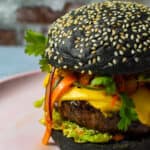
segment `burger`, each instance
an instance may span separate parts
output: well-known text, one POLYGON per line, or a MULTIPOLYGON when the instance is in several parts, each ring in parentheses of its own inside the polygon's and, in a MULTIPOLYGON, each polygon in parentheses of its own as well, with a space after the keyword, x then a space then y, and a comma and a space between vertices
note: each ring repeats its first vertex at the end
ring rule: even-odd
POLYGON ((41 57, 40 65, 49 72, 44 81, 45 88, 44 107, 44 122, 46 129, 43 139, 43 143, 47 144, 50 137, 60 146, 61 150, 134 150, 148 150, 150 145, 150 8, 138 3, 112 1, 114 2, 107 1, 100 3, 93 3, 71 11, 58 19, 50 27, 48 33, 48 37, 45 41, 39 34, 31 34, 39 40, 33 40, 34 44, 30 42, 28 36, 25 37, 28 43, 26 52, 31 54, 40 55, 41 57), (41 46, 40 42, 46 44, 46 48, 41 46))

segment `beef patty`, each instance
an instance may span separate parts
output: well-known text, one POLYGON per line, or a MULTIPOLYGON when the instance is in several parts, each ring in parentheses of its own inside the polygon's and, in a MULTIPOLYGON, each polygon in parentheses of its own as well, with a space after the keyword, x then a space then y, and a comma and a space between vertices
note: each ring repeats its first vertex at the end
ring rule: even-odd
MULTIPOLYGON (((96 109, 89 104, 88 102, 84 101, 63 101, 61 105, 58 109, 62 116, 65 120, 69 120, 73 122, 75 122, 80 125, 88 128, 97 130, 103 132, 115 133, 120 132, 117 127, 117 125, 120 119, 119 114, 118 112, 110 112, 108 116, 106 117, 100 110, 96 109)), ((150 132, 150 127, 147 126, 142 124, 138 121, 134 121, 129 127, 127 132, 126 130, 126 133, 129 133, 134 135, 141 134, 149 134, 150 132)))

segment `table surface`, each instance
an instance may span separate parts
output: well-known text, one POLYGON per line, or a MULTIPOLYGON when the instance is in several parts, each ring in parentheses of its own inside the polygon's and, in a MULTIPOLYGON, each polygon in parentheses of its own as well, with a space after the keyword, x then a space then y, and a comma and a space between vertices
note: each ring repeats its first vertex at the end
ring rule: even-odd
POLYGON ((37 58, 33 56, 27 56, 24 52, 24 47, 6 47, 0 46, 0 80, 20 73, 24 73, 36 70, 39 70, 39 66, 38 62, 39 58, 37 56, 37 58))

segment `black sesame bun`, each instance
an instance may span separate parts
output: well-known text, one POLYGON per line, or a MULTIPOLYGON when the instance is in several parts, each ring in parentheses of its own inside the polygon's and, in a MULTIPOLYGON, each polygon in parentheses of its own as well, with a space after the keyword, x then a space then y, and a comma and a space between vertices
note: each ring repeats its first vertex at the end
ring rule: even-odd
POLYGON ((49 63, 56 67, 73 70, 77 71, 82 73, 87 72, 90 74, 127 74, 141 72, 145 71, 150 69, 150 8, 145 6, 141 4, 126 2, 116 2, 118 1, 111 2, 107 1, 107 2, 91 4, 72 11, 59 19, 50 27, 48 35, 49 36, 48 47, 46 51, 49 59, 49 63))
POLYGON ((64 136, 63 136, 62 132, 53 130, 52 135, 52 136, 56 143, 57 144, 61 147, 61 150, 135 150, 149 150, 150 144, 150 138, 143 139, 137 140, 128 141, 126 140, 120 142, 114 143, 97 144, 85 143, 82 144, 76 143, 71 139, 69 139, 64 136))
MULTIPOLYGON (((135 74, 150 71, 150 8, 140 4, 128 2, 124 2, 112 1, 114 2, 106 1, 108 2, 89 4, 91 5, 86 5, 78 9, 72 11, 68 13, 64 16, 60 18, 54 23, 50 27, 48 35, 48 45, 46 51, 46 56, 48 57, 49 63, 56 68, 66 69, 81 73, 87 73, 90 75, 122 75, 135 74)), ((150 145, 150 138, 138 138, 138 140, 125 140, 117 143, 113 142, 105 144, 93 144, 89 143, 83 144, 74 143, 74 141, 63 136, 63 134, 59 131, 53 131, 52 136, 57 144, 61 147, 61 150, 131 150, 135 149, 138 150, 148 150, 150 145)))

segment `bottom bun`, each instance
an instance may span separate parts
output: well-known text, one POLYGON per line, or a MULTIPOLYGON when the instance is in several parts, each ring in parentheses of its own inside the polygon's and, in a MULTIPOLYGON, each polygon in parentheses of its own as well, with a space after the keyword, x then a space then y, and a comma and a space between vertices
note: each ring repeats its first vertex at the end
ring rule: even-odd
POLYGON ((140 140, 135 140, 129 141, 125 140, 120 142, 114 143, 115 142, 111 143, 100 144, 94 143, 82 143, 84 144, 79 143, 75 143, 72 138, 67 138, 64 136, 63 135, 61 131, 52 130, 52 137, 56 143, 60 148, 62 150, 149 150, 150 148, 150 138, 144 138, 140 140))

